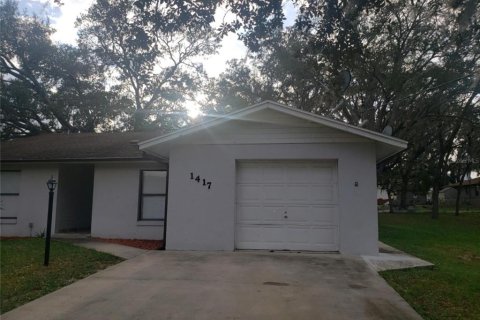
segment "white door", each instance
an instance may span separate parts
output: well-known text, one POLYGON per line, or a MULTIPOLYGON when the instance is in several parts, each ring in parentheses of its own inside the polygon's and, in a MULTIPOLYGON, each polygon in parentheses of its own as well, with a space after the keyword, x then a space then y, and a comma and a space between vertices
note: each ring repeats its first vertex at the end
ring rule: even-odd
POLYGON ((246 161, 237 163, 236 208, 236 231, 235 238, 237 249, 265 249, 288 250, 338 251, 338 219, 337 170, 336 161, 246 161))

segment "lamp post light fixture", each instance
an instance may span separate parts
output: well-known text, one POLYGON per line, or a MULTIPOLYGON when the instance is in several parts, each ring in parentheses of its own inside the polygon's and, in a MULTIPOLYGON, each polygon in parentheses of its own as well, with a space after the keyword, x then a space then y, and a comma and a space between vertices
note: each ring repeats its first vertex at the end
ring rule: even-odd
POLYGON ((49 262, 50 246, 51 233, 52 215, 53 205, 54 191, 56 187, 57 183, 57 181, 51 175, 51 178, 46 183, 49 190, 48 214, 47 219, 47 227, 46 236, 45 249, 44 262, 44 266, 48 266, 49 262))
POLYGON ((50 191, 54 191, 56 187, 57 183, 55 179, 54 179, 52 175, 51 178, 46 182, 48 183, 46 183, 49 190, 50 191))

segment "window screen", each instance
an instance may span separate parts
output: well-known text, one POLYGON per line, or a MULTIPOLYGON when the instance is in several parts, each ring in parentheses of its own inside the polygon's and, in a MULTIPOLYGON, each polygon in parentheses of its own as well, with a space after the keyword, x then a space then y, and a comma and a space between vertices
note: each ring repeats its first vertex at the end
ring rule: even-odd
POLYGON ((140 172, 140 189, 139 220, 164 220, 165 216, 165 212, 167 181, 167 171, 157 171, 145 170, 140 172))
POLYGON ((20 172, 18 171, 1 171, 0 174, 0 193, 3 195, 19 195, 20 191, 20 172))

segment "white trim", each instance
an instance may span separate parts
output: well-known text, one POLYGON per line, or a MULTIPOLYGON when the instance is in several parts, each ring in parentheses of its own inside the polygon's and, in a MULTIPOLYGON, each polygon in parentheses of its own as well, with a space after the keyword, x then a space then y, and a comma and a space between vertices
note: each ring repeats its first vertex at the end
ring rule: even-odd
POLYGON ((136 225, 139 226, 164 226, 164 221, 162 220, 138 220, 136 225))
POLYGON ((231 120, 239 119, 253 113, 266 109, 271 109, 289 115, 336 129, 373 140, 400 148, 405 149, 409 145, 407 141, 355 126, 312 113, 297 109, 275 102, 267 100, 235 112, 230 113, 217 119, 215 119, 187 128, 179 130, 169 134, 143 141, 138 144, 140 150, 144 150, 155 145, 167 142, 206 129, 219 125, 231 120))

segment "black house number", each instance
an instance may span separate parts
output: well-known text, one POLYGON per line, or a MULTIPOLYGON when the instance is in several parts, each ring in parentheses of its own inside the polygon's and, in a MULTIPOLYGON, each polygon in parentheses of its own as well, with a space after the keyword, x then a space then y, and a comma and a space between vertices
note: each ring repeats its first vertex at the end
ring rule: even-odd
POLYGON ((206 181, 206 179, 202 179, 200 176, 200 175, 195 176, 193 172, 190 172, 190 180, 194 180, 195 181, 198 183, 202 182, 202 186, 206 186, 208 188, 206 189, 211 189, 212 183, 211 181, 206 181))

